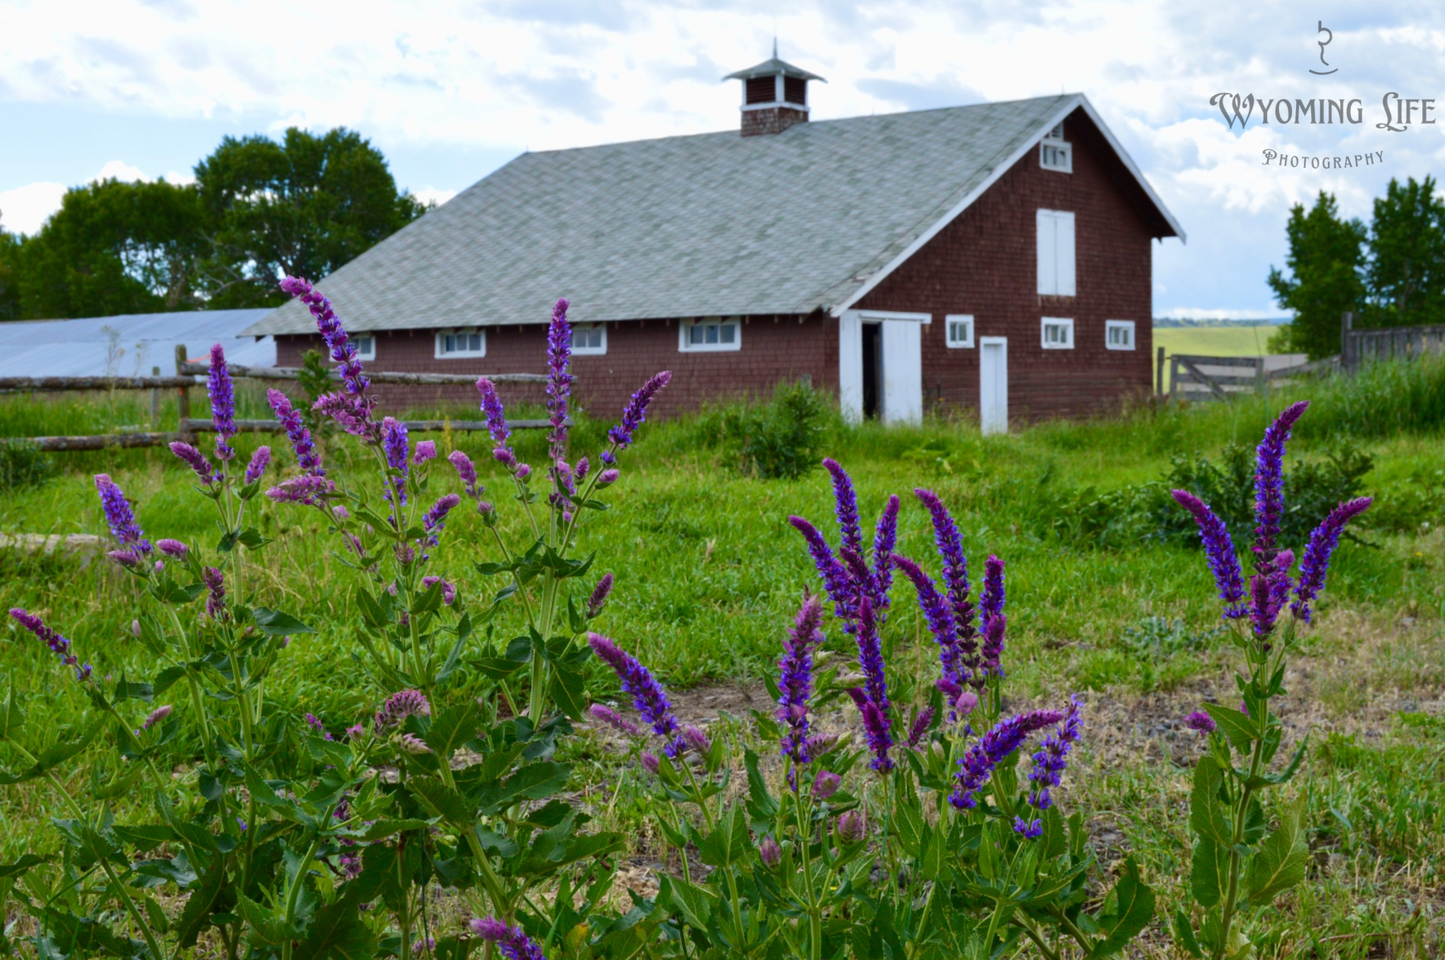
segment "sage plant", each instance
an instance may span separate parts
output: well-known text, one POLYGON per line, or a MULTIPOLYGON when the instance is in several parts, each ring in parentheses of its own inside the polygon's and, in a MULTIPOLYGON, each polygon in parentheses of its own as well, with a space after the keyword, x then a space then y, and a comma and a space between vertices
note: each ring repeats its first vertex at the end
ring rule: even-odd
POLYGON ((1235 645, 1243 655, 1243 667, 1235 677, 1241 708, 1210 702, 1184 719, 1185 726, 1207 737, 1208 749, 1195 768, 1189 823, 1194 838, 1189 889, 1196 909, 1180 909, 1172 920, 1176 940, 1191 956, 1219 960, 1253 955, 1249 921, 1306 876, 1310 854, 1305 838, 1302 800, 1281 811, 1274 831, 1260 797, 1265 791, 1288 782, 1298 772, 1308 741, 1302 741, 1282 769, 1270 768, 1282 741, 1282 725, 1270 701, 1283 693, 1289 653, 1296 647, 1299 629, 1311 621, 1313 603, 1325 586, 1330 561, 1345 526, 1371 506, 1371 497, 1342 502, 1323 519, 1303 547, 1297 574, 1294 553, 1278 543, 1283 503, 1283 462, 1291 429, 1308 408, 1308 400, 1287 407, 1266 430, 1256 452, 1253 570, 1247 581, 1229 529, 1210 508, 1187 490, 1173 490, 1173 497, 1195 518, 1235 645))

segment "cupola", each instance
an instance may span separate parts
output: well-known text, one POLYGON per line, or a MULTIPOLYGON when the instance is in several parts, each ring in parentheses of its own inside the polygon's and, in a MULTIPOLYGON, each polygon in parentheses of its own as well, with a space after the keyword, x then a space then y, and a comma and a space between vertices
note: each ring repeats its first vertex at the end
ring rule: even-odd
POLYGON ((729 74, 724 80, 742 80, 741 136, 749 136, 780 133, 791 126, 808 120, 807 83, 813 80, 824 82, 824 78, 778 59, 775 39, 772 58, 748 69, 729 74))

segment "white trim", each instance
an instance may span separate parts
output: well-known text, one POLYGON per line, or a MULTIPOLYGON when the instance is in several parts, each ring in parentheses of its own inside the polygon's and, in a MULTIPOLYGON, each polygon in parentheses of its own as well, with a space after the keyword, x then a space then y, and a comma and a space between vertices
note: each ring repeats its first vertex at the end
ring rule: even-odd
POLYGON ((376 336, 368 332, 363 333, 353 333, 350 337, 351 342, 356 345, 357 359, 363 361, 371 361, 375 359, 376 353, 376 336), (370 348, 363 349, 362 345, 363 340, 370 348))
POLYGON ((921 361, 922 324, 915 321, 892 319, 880 322, 881 366, 879 408, 880 418, 885 425, 915 424, 921 421, 923 404, 921 361))
POLYGON ((864 322, 873 322, 891 320, 899 320, 919 322, 924 325, 931 324, 932 313, 890 311, 880 310, 863 310, 858 312, 864 322))
POLYGON ((485 357, 487 344, 487 332, 485 327, 472 327, 468 328, 445 329, 436 331, 434 343, 434 358, 445 360, 475 358, 485 357), (455 350, 448 352, 443 351, 443 337, 448 336, 469 336, 475 334, 480 335, 480 350, 455 350))
POLYGON ((975 329, 974 316, 966 314, 945 315, 945 333, 946 347, 950 349, 970 349, 975 347, 975 329), (954 322, 961 322, 966 324, 967 336, 959 341, 955 341, 952 335, 954 322))
POLYGON ((1060 173, 1072 174, 1072 143, 1047 137, 1040 141, 1039 150, 1039 162, 1042 169, 1060 173), (1056 162, 1051 164, 1048 159, 1051 152, 1057 157, 1056 162))
POLYGON ((1083 94, 1078 94, 1068 100, 1052 115, 1039 125, 1039 135, 1028 138, 995 168, 990 175, 942 216, 928 227, 902 251, 839 305, 831 308, 830 313, 837 318, 873 289, 972 204, 1023 157, 1036 146, 1040 139, 1077 108, 1082 108, 1097 127, 1154 206, 1182 242, 1187 243, 1187 237, 1179 223, 1167 209, 1124 149, 1083 94))
POLYGON ((1105 329, 1105 345, 1108 350, 1131 351, 1136 350, 1136 326, 1135 321, 1121 320, 1106 320, 1105 329), (1111 341, 1110 334, 1115 329, 1127 330, 1127 344, 1116 344, 1111 341))
POLYGON ((1008 433, 1008 341, 1006 337, 992 336, 979 337, 980 375, 979 379, 980 395, 980 431, 987 434, 1008 433), (1002 423, 997 426, 984 422, 986 389, 991 383, 991 370, 987 360, 991 347, 998 347, 1002 349, 1003 372, 1002 383, 996 385, 1003 402, 1003 412, 1002 423))
POLYGON ((574 342, 571 348, 571 354, 575 356, 603 355, 607 354, 607 326, 605 322, 597 323, 579 323, 571 325, 574 335, 579 331, 601 331, 601 347, 577 346, 574 342))
POLYGON ((741 318, 736 316, 728 317, 705 317, 680 321, 679 326, 679 352, 713 352, 738 351, 741 347, 741 318), (716 324, 720 326, 719 342, 712 344, 694 344, 690 342, 689 331, 699 324, 716 324), (721 342, 721 327, 730 327, 734 329, 733 340, 728 343, 721 342))
POLYGON ((845 421, 855 424, 863 422, 862 325, 858 311, 849 310, 839 317, 839 392, 840 410, 845 421))
POLYGON ((1074 334, 1075 324, 1073 318, 1042 317, 1040 330, 1041 336, 1040 342, 1043 349, 1050 350, 1074 350, 1075 339, 1074 334), (1052 343, 1047 340, 1046 331, 1050 325, 1063 325, 1066 335, 1066 340, 1062 343, 1052 343))

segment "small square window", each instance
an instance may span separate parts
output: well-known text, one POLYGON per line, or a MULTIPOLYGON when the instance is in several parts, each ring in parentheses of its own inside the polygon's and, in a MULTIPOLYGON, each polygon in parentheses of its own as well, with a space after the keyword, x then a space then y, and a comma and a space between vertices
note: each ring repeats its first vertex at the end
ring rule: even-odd
POLYGON ((1042 168, 1058 172, 1072 173, 1072 146, 1064 141, 1047 138, 1040 143, 1040 163, 1042 168))
POLYGON ((437 359, 453 359, 479 357, 484 357, 486 352, 486 330, 459 330, 437 332, 435 355, 437 359))
POLYGON ((945 319, 946 339, 946 347, 953 349, 974 348, 974 317, 970 315, 947 315, 945 319))
POLYGON ((1041 322, 1042 345, 1043 349, 1074 349, 1074 320, 1066 318, 1056 318, 1044 317, 1041 322))
POLYGON ((572 354, 577 355, 604 355, 606 351, 606 329, 605 324, 577 324, 572 326, 571 337, 572 354))
POLYGON ((375 338, 370 334, 354 335, 350 339, 351 344, 355 347, 358 359, 364 361, 375 360, 375 338))
POLYGON ((1135 349, 1135 321, 1109 320, 1106 323, 1106 347, 1110 350, 1122 350, 1131 351, 1135 349))
POLYGON ((680 351, 723 351, 740 349, 740 318, 708 318, 692 321, 683 321, 680 331, 679 346, 680 351))

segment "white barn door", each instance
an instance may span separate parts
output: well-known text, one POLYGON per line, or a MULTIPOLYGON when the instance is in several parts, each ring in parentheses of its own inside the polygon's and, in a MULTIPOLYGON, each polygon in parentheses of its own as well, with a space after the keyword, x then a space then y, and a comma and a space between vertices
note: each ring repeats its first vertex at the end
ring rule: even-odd
POLYGON ((979 341, 980 349, 980 421, 983 434, 1008 433, 1008 394, 1007 339, 1003 337, 980 337, 979 341))
POLYGON ((921 333, 921 324, 917 320, 882 320, 882 363, 881 418, 885 424, 918 423, 922 418, 921 333))
POLYGON ((864 417, 863 393, 862 325, 858 311, 844 311, 839 318, 839 362, 840 366, 839 387, 841 413, 848 423, 861 423, 864 417))

